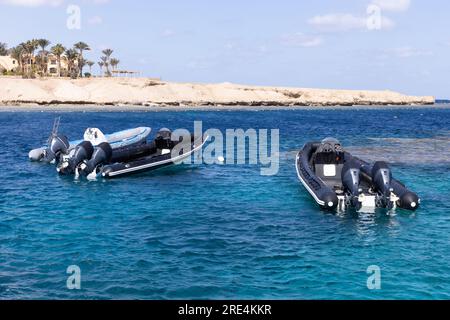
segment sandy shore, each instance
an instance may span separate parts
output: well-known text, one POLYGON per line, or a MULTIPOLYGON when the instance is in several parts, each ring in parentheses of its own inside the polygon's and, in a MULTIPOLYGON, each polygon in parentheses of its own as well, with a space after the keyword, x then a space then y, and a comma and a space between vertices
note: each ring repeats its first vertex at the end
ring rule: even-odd
POLYGON ((267 109, 285 107, 340 106, 362 106, 429 105, 435 102, 434 97, 421 97, 409 96, 390 91, 368 91, 312 89, 280 87, 263 87, 239 85, 230 83, 210 84, 175 83, 143 78, 115 78, 79 79, 75 80, 63 79, 38 79, 32 80, 8 77, 0 77, 0 104, 2 108, 23 107, 41 110, 43 106, 61 108, 66 106, 74 109, 81 105, 85 109, 94 111, 106 107, 113 110, 131 110, 181 108, 212 109, 229 108, 260 107, 267 109))

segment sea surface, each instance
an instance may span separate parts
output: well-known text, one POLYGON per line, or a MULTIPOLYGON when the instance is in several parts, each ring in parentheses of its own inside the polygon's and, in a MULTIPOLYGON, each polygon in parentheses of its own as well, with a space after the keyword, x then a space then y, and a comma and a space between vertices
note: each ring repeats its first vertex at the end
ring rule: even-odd
POLYGON ((416 108, 410 109, 346 109, 246 111, 84 112, 0 112, 0 299, 354 299, 450 299, 450 108, 416 108), (98 127, 106 133, 141 126, 193 129, 194 121, 203 121, 203 128, 232 129, 280 129, 280 170, 276 176, 261 176, 259 165, 186 165, 109 181, 77 181, 72 178, 57 176, 54 166, 32 163, 27 160, 28 151, 45 143, 56 116, 61 116, 61 132, 78 140, 87 127, 98 127), (395 212, 329 214, 320 210, 298 181, 294 164, 296 152, 308 141, 322 139, 328 136, 338 137, 348 150, 368 160, 382 159, 390 161, 395 176, 422 197, 422 207, 415 213, 399 210, 395 212), (81 290, 67 289, 67 267, 77 265, 81 271, 81 290), (381 290, 368 290, 368 266, 378 266, 381 271, 381 290))

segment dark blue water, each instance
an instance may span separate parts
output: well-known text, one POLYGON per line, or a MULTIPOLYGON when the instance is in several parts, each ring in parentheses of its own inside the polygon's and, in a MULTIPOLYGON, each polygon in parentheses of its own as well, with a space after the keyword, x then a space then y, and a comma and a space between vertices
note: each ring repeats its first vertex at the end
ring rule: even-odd
POLYGON ((80 182, 57 176, 54 167, 30 163, 27 159, 28 151, 45 141, 57 113, 0 113, 1 156, 0 161, 0 298, 51 299, 195 299, 199 298, 318 299, 450 299, 450 170, 449 145, 450 109, 383 110, 302 110, 292 111, 109 113, 62 113, 62 129, 69 137, 78 138, 87 126, 98 127, 107 132, 144 125, 156 128, 164 127, 193 129, 193 120, 202 120, 205 128, 269 128, 281 128, 280 172, 274 177, 262 177, 258 166, 187 166, 112 181, 80 182), (319 139, 334 135, 352 150, 367 158, 389 157, 388 150, 397 150, 392 165, 395 175, 421 195, 423 206, 415 213, 398 210, 392 217, 384 213, 331 215, 320 211, 297 180, 294 164, 295 153, 306 141, 319 139), (68 291, 66 268, 77 264, 81 269, 82 290, 68 291), (367 267, 377 264, 381 269, 382 288, 373 292, 367 288, 367 267))

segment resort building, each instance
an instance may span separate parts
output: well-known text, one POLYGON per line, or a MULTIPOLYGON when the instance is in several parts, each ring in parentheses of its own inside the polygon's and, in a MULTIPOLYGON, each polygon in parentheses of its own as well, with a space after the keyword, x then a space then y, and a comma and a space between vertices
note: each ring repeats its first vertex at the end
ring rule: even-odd
POLYGON ((7 72, 13 72, 18 66, 18 61, 14 59, 9 56, 0 56, 0 73, 7 72))
MULTIPOLYGON (((7 72, 12 72, 17 71, 17 68, 20 67, 18 61, 10 56, 0 56, 0 73, 7 72)), ((58 67, 58 60, 56 56, 51 53, 49 53, 46 58, 46 62, 47 70, 46 69, 47 76, 52 76, 56 77, 59 76, 58 67)), ((67 59, 64 54, 61 58, 61 74, 66 74, 68 71, 68 63, 67 59)), ((24 55, 23 62, 25 68, 30 65, 30 60, 24 55)), ((32 66, 37 64, 36 59, 38 57, 34 57, 31 61, 32 66)), ((77 63, 75 60, 75 66, 77 63)))
MULTIPOLYGON (((47 74, 50 76, 58 76, 58 61, 56 56, 50 53, 48 56, 47 70, 47 74)), ((62 56, 61 57, 61 73, 64 74, 68 71, 68 64, 67 59, 64 55, 62 56)))

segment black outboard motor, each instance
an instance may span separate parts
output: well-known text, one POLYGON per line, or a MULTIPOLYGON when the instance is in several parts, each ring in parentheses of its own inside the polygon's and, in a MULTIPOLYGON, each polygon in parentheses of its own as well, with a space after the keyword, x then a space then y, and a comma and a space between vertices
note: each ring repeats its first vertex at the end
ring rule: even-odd
POLYGON ((353 161, 348 161, 344 166, 342 173, 342 182, 345 190, 351 194, 351 205, 357 209, 357 210, 361 209, 361 204, 359 201, 359 197, 363 190, 360 187, 360 175, 361 171, 357 163, 353 161))
POLYGON ((384 199, 381 200, 384 207, 388 206, 388 202, 391 194, 393 190, 391 183, 392 179, 392 173, 387 163, 383 162, 376 162, 372 169, 372 180, 375 187, 377 191, 378 191, 382 194, 384 199))
POLYGON ((52 136, 49 142, 49 146, 47 148, 44 153, 43 161, 50 163, 54 160, 55 160, 59 163, 60 156, 68 153, 70 146, 69 139, 65 136, 59 135, 55 135, 53 136, 52 136))
POLYGON ((92 143, 88 141, 84 141, 76 147, 72 157, 69 159, 59 164, 57 169, 58 173, 65 175, 74 173, 76 168, 80 165, 83 161, 88 160, 92 157, 94 150, 92 143))
POLYGON ((90 160, 82 162, 79 167, 80 169, 80 174, 87 176, 95 171, 99 165, 108 164, 111 160, 113 152, 112 148, 110 144, 105 142, 97 146, 90 160))
POLYGON ((163 128, 158 132, 155 140, 156 146, 159 149, 172 149, 174 145, 173 141, 171 139, 172 133, 169 129, 165 128, 163 128))

